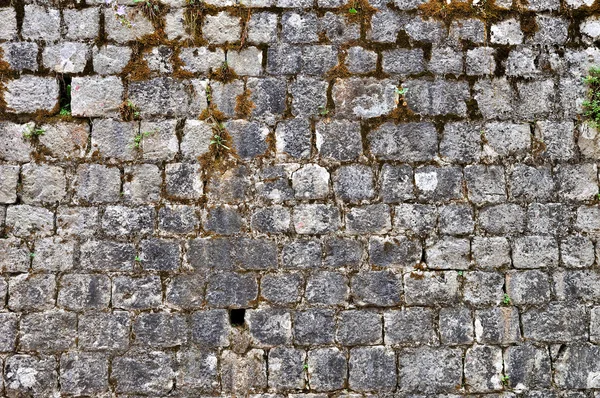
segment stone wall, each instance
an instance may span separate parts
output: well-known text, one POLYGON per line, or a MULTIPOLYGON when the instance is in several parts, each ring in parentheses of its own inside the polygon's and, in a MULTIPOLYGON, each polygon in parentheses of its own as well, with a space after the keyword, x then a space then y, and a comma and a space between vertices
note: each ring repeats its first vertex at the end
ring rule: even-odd
POLYGON ((0 11, 1 84, 0 145, 0 346, 4 397, 173 397, 224 396, 358 397, 392 393, 399 397, 600 397, 600 274, 599 135, 580 119, 588 69, 599 63, 600 7, 585 0, 481 0, 475 4, 431 0, 247 0, 237 5, 234 0, 99 1, 2 0, 0 11))

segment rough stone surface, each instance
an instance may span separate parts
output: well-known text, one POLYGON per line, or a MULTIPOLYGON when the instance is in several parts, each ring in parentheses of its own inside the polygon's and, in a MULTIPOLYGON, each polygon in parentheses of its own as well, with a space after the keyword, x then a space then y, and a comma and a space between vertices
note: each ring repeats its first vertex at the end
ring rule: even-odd
POLYGON ((452 398, 600 398, 600 229, 599 188, 600 132, 589 123, 587 75, 600 64, 600 20, 592 0, 469 1, 387 0, 264 0, 64 1, 26 0, 0 4, 0 393, 1 397, 49 397, 452 398))

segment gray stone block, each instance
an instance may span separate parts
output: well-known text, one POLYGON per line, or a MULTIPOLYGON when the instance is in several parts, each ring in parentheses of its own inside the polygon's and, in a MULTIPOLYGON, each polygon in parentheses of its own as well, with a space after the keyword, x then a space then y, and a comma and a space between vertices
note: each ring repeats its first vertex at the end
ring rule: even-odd
POLYGON ((174 385, 176 373, 175 370, 175 360, 172 353, 157 351, 147 351, 129 351, 126 355, 115 357, 112 361, 112 365, 111 378, 114 382, 116 391, 123 394, 151 394, 160 395, 168 393, 174 385))
POLYGON ((380 314, 374 311, 364 310, 348 310, 338 313, 336 336, 336 341, 345 346, 365 345, 382 344, 382 318, 380 314))
POLYGON ((396 364, 396 356, 393 350, 384 346, 374 346, 372 347, 358 347, 350 350, 349 369, 349 387, 353 390, 364 392, 381 392, 392 391, 396 386, 397 381, 396 364))
POLYGON ((17 79, 9 80, 5 86, 4 98, 7 111, 13 113, 34 113, 38 111, 47 112, 53 112, 58 105, 59 89, 58 83, 54 78, 50 78, 28 75, 24 75, 17 79))
POLYGON ((450 393, 456 391, 456 386, 461 384, 462 380, 462 350, 455 348, 445 348, 423 347, 421 348, 407 348, 400 351, 398 357, 399 363, 398 367, 399 387, 402 392, 429 393, 450 393))
POLYGON ((336 79, 332 91, 333 100, 335 104, 337 116, 355 119, 362 118, 367 119, 385 115, 392 111, 396 106, 396 87, 392 80, 378 80, 374 78, 349 78, 345 79, 336 79))
POLYGON ((428 308, 416 307, 408 307, 401 310, 396 310, 384 312, 383 317, 385 327, 384 332, 384 340, 386 345, 423 344, 438 344, 438 338, 434 327, 435 319, 434 311, 428 308))

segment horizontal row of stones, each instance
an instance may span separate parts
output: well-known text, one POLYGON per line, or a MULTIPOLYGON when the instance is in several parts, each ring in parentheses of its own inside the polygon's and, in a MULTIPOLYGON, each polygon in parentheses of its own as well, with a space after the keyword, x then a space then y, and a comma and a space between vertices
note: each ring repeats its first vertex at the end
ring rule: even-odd
MULTIPOLYGON (((304 76, 289 80, 282 77, 248 78, 246 83, 240 80, 227 84, 200 79, 182 80, 167 77, 129 83, 127 93, 120 78, 116 76, 73 77, 71 88, 71 107, 73 116, 98 117, 116 117, 125 95, 138 109, 142 117, 161 116, 165 117, 184 116, 197 117, 207 106, 207 88, 217 93, 217 103, 227 115, 234 115, 236 100, 245 89, 250 92, 248 98, 254 105, 250 113, 251 118, 271 125, 289 116, 319 117, 328 104, 327 94, 330 84, 334 108, 328 111, 337 118, 368 119, 388 115, 397 108, 399 82, 391 79, 359 78, 336 79, 332 82, 304 76), (288 105, 287 93, 292 97, 288 105)), ((503 78, 484 78, 472 83, 461 80, 438 79, 430 81, 426 78, 405 80, 401 86, 407 89, 405 97, 409 109, 424 117, 452 115, 463 117, 468 115, 468 104, 472 101, 477 113, 473 117, 488 119, 535 121, 541 119, 562 117, 574 120, 581 111, 581 103, 585 96, 585 87, 580 78, 567 78, 513 82, 503 78)), ((58 112, 59 96, 59 83, 55 78, 25 75, 7 82, 4 94, 8 113, 58 112)))
MULTIPOLYGON (((350 177, 346 169, 358 174, 354 179, 363 181, 365 191, 373 190, 373 178, 379 173, 384 187, 390 179, 406 176, 403 199, 413 199, 412 176, 431 171, 431 163, 445 165, 450 174, 461 174, 460 169, 447 163, 466 165, 465 178, 473 183, 476 178, 487 178, 494 181, 494 193, 471 198, 475 203, 493 202, 506 199, 506 180, 513 186, 509 197, 545 200, 553 198, 557 185, 565 199, 590 199, 597 190, 569 196, 563 177, 569 180, 569 170, 563 173, 562 168, 580 167, 583 179, 594 182, 595 170, 591 164, 572 165, 560 164, 583 159, 589 161, 600 160, 600 135, 596 129, 566 121, 540 120, 533 124, 500 122, 483 123, 473 122, 448 122, 438 129, 435 124, 427 122, 399 123, 385 123, 374 128, 357 121, 330 119, 315 120, 300 117, 281 121, 272 127, 257 121, 234 119, 223 124, 232 140, 226 144, 244 161, 272 156, 281 163, 287 177, 297 180, 309 178, 319 186, 327 186, 332 172, 336 182, 350 177), (338 162, 362 162, 367 161, 395 161, 417 165, 430 164, 413 170, 410 165, 400 166, 369 167, 363 164, 346 164, 338 169, 338 162), (476 170, 487 170, 493 177, 478 176, 476 170), (539 192, 522 187, 531 184, 538 185, 539 192), (310 160, 317 161, 328 167, 317 164, 299 164, 310 160)), ((4 169, 8 176, 3 191, 11 191, 12 178, 19 170, 15 163, 26 163, 36 159, 57 165, 74 167, 84 161, 98 161, 110 165, 122 162, 151 174, 162 168, 161 162, 183 161, 190 167, 209 152, 215 131, 215 124, 195 119, 130 122, 123 122, 113 119, 96 119, 91 124, 72 122, 37 125, 43 134, 33 140, 26 136, 35 129, 33 123, 0 122, 0 160, 14 164, 12 169, 4 169)), ((220 105, 225 112, 233 114, 234 104, 222 100, 221 92, 213 87, 212 102, 220 105)), ((327 196, 327 192, 302 193, 297 197, 316 198, 327 196)), ((55 167, 45 168, 47 177, 57 173, 63 175, 65 171, 55 167)), ((423 178, 417 177, 417 189, 429 190, 419 183, 423 178)), ((390 197, 397 196, 398 187, 392 192, 382 193, 390 197)), ((28 165, 24 174, 31 170, 44 167, 28 165)), ((40 198, 41 202, 52 202, 58 198, 40 198)), ((14 203, 3 196, 0 203, 14 203)), ((165 167, 174 171, 177 165, 170 164, 165 167)), ((372 192, 361 199, 372 199, 372 192)), ((154 178, 147 182, 153 185, 154 178)))
MULTIPOLYGON (((350 204, 362 204, 380 200, 387 204, 416 201, 439 203, 468 201, 477 207, 509 201, 518 203, 541 202, 552 202, 558 199, 563 202, 592 202, 598 195, 598 172, 596 164, 560 164, 552 168, 548 166, 531 166, 520 163, 507 167, 499 165, 425 166, 414 168, 406 164, 396 165, 384 163, 377 179, 373 168, 360 164, 350 164, 337 167, 331 176, 327 168, 314 163, 280 165, 284 173, 272 177, 278 179, 283 191, 275 198, 269 198, 266 183, 270 178, 266 174, 251 175, 245 165, 228 171, 230 179, 224 182, 215 176, 210 175, 206 188, 203 187, 201 166, 196 163, 167 163, 163 169, 155 164, 137 164, 123 167, 123 176, 120 167, 89 163, 69 167, 34 163, 20 165, 0 164, 0 204, 20 204, 40 205, 104 203, 147 204, 187 202, 207 197, 212 205, 219 202, 239 204, 253 198, 253 190, 257 199, 270 199, 274 202, 293 204, 300 201, 333 199, 350 204), (233 183, 239 183, 236 195, 219 200, 221 192, 233 183), (381 192, 376 196, 376 184, 381 192)), ((364 208, 383 214, 387 213, 388 225, 390 220, 390 206, 374 204, 364 208)), ((469 205, 456 204, 453 208, 461 208, 465 218, 472 219, 472 212, 469 205)), ((280 208, 278 218, 289 219, 289 210, 280 208)), ((430 218, 436 221, 435 208, 431 205, 430 218)), ((440 213, 449 213, 453 207, 449 206, 440 213)), ((239 213, 238 209, 230 209, 229 214, 239 213)), ((361 211, 358 207, 347 212, 361 211)), ((288 228, 282 225, 282 232, 288 228)))
POLYGON ((162 207, 158 210, 152 207, 107 206, 98 218, 98 209, 61 207, 56 211, 28 205, 19 205, 0 208, 5 227, 3 232, 16 237, 67 235, 81 229, 96 227, 98 231, 93 230, 85 231, 85 235, 97 234, 124 239, 148 236, 156 229, 159 235, 185 235, 207 234, 232 235, 246 232, 249 217, 252 231, 258 234, 289 234, 294 231, 301 235, 316 235, 332 233, 351 235, 380 235, 388 233, 431 236, 430 246, 441 239, 447 251, 459 250, 456 257, 469 256, 469 238, 461 239, 438 235, 437 225, 442 235, 446 234, 458 236, 473 235, 473 230, 482 235, 515 235, 530 232, 536 234, 565 236, 570 228, 597 237, 600 232, 599 225, 600 211, 597 206, 582 206, 574 210, 555 203, 544 204, 534 203, 526 208, 516 204, 491 205, 480 210, 473 222, 473 211, 469 206, 453 205, 440 208, 438 221, 438 211, 434 206, 417 204, 404 204, 392 208, 387 204, 369 205, 348 209, 343 220, 338 207, 322 204, 303 204, 295 206, 292 211, 279 206, 270 207, 253 211, 251 216, 246 216, 235 207, 217 206, 210 208, 205 212, 200 212, 193 206, 179 205, 162 207), (200 218, 203 218, 203 230, 200 231, 200 218))
MULTIPOLYGON (((500 57, 504 54, 504 46, 480 46, 464 51, 458 46, 436 46, 426 51, 422 48, 406 49, 371 50, 361 46, 353 46, 343 50, 335 45, 309 45, 303 46, 274 45, 262 50, 256 47, 227 51, 217 48, 211 51, 206 47, 181 47, 176 55, 173 48, 166 46, 153 47, 140 56, 147 65, 150 75, 172 74, 178 64, 180 71, 203 75, 221 68, 224 62, 239 76, 253 76, 272 75, 276 76, 301 74, 311 76, 324 76, 339 64, 340 54, 345 59, 343 64, 349 73, 357 75, 382 74, 403 77, 427 73, 460 76, 476 76, 493 75, 499 67, 503 68, 505 76, 531 78, 554 74, 578 77, 586 73, 591 64, 597 64, 600 57, 600 50, 593 48, 582 50, 572 48, 561 49, 527 46, 512 46, 505 60, 500 57), (380 62, 381 73, 377 70, 380 62), (264 69, 262 59, 266 59, 264 69)), ((40 48, 35 42, 10 41, 2 43, 3 58, 14 72, 37 72, 46 69, 53 72, 77 74, 84 72, 88 69, 100 75, 122 74, 132 59, 133 50, 129 47, 114 45, 99 46, 85 43, 71 42, 45 46, 39 58, 40 48)))
POLYGON ((352 270, 368 267, 410 270, 414 267, 427 268, 435 270, 467 270, 473 267, 488 269, 512 267, 519 269, 552 268, 560 266, 566 268, 591 268, 599 256, 600 249, 594 249, 594 241, 581 235, 567 235, 560 239, 548 236, 526 235, 509 240, 503 237, 485 237, 461 238, 446 236, 427 238, 424 243, 420 239, 403 237, 372 237, 367 241, 339 238, 327 238, 322 242, 316 239, 286 239, 276 240, 260 238, 199 238, 185 241, 165 238, 144 238, 137 244, 104 240, 88 240, 80 245, 57 238, 41 238, 27 245, 15 238, 2 239, 0 246, 5 252, 5 258, 0 261, 1 271, 10 272, 45 271, 54 272, 72 270, 126 272, 137 270, 174 271, 199 269, 233 270, 307 270, 323 268, 341 268, 352 270), (234 247, 238 249, 238 254, 233 254, 234 247))
MULTIPOLYGON (((72 351, 57 355, 13 355, 4 359, 5 390, 9 396, 19 396, 24 393, 48 396, 60 392, 78 396, 111 396, 107 392, 179 397, 198 396, 186 394, 223 392, 235 394, 268 391, 272 394, 248 395, 253 398, 285 398, 272 393, 305 391, 328 392, 347 389, 354 392, 447 393, 452 395, 434 395, 438 397, 459 398, 464 392, 477 393, 499 392, 510 387, 530 398, 559 397, 550 388, 586 389, 599 387, 594 380, 586 380, 587 371, 597 371, 600 349, 597 345, 581 344, 567 346, 560 351, 528 344, 503 348, 489 345, 475 345, 467 349, 420 347, 395 350, 387 346, 358 347, 347 350, 332 346, 306 350, 289 346, 280 346, 268 350, 255 348, 242 355, 232 350, 202 350, 187 346, 171 351, 133 349, 122 355, 113 356, 95 352, 72 351)), ((142 319, 145 327, 152 325, 172 329, 178 326, 176 319, 166 320, 158 318, 161 314, 156 319, 142 319)), ((118 328, 110 338, 119 337, 124 325, 118 323, 120 314, 116 314, 110 327, 118 328)), ((326 398, 328 394, 289 394, 287 398, 326 398)), ((364 395, 341 391, 340 397, 360 398, 364 395)), ((513 398, 517 396, 513 391, 489 396, 513 398)), ((580 398, 592 396, 575 393, 567 396, 580 398)), ((96 318, 87 321, 99 323, 96 318)), ((155 335, 153 330, 143 331, 155 335)), ((56 325, 65 329, 68 325, 56 325)), ((94 336, 99 332, 89 331, 94 336)))
MULTIPOLYGON (((203 39, 212 44, 238 43, 243 40, 254 44, 275 42, 279 39, 285 43, 319 43, 323 38, 319 33, 325 33, 326 40, 340 43, 361 39, 361 22, 347 23, 348 12, 346 8, 336 12, 324 12, 321 16, 315 11, 284 11, 280 16, 275 13, 257 10, 247 17, 247 28, 243 28, 243 8, 238 13, 223 11, 200 18, 196 22, 201 29, 203 39)), ((89 40, 98 38, 101 34, 100 13, 104 14, 104 29, 108 40, 120 43, 130 42, 155 33, 155 25, 142 14, 139 7, 125 7, 121 10, 97 7, 81 9, 53 9, 38 5, 25 5, 22 27, 18 32, 16 12, 13 8, 0 8, 0 39, 10 40, 19 36, 26 40, 36 40, 55 42, 63 38, 70 40, 89 40), (122 23, 123 18, 130 23, 122 23)), ((448 38, 448 29, 444 22, 394 10, 384 5, 370 19, 370 26, 366 33, 366 40, 376 43, 396 43, 400 32, 405 32, 412 41, 427 43, 439 43, 448 39, 455 42, 461 39, 472 40, 482 44, 486 39, 485 23, 478 19, 463 19, 452 22, 448 38)), ((535 15, 537 31, 529 37, 522 30, 518 19, 512 16, 498 22, 492 23, 489 29, 489 41, 493 44, 520 44, 525 43, 547 45, 565 44, 568 40, 579 41, 578 37, 569 36, 569 30, 572 24, 572 32, 580 33, 583 42, 590 44, 600 36, 598 16, 589 16, 581 22, 570 18, 544 14, 535 15)), ((175 8, 166 13, 164 33, 169 40, 191 39, 186 27, 185 8, 175 8)))
MULTIPOLYGON (((505 273, 486 271, 413 271, 404 273, 387 270, 352 272, 349 277, 344 271, 330 271, 311 269, 311 273, 291 272, 273 272, 263 263, 253 267, 263 266, 261 277, 254 273, 239 273, 228 271, 206 271, 211 264, 203 264, 202 273, 185 273, 160 276, 150 273, 133 276, 122 274, 73 274, 25 273, 0 280, 0 294, 10 311, 36 312, 59 308, 78 312, 103 309, 152 310, 163 308, 178 310, 191 310, 203 308, 253 308, 263 304, 275 307, 340 307, 345 308, 368 307, 398 307, 404 304, 414 306, 457 306, 460 302, 476 308, 485 308, 506 302, 526 309, 533 305, 544 305, 555 300, 594 303, 600 301, 599 274, 597 270, 555 270, 550 273, 540 269, 528 270, 512 270, 505 273)), ((145 257, 139 262, 144 269, 173 270, 173 259, 166 256, 148 258, 148 251, 163 249, 153 241, 144 243, 145 257)), ((119 258, 120 263, 112 265, 113 270, 120 266, 119 272, 131 267, 132 259, 119 258)), ((88 255, 81 268, 93 271, 101 267, 97 263, 85 268, 94 257, 85 252, 81 255, 88 255)), ((104 264, 103 273, 111 272, 111 268, 104 264)), ((107 247, 94 242, 101 250, 107 247)), ((544 341, 553 339, 537 338, 544 341)), ((582 324, 583 331, 588 327, 582 324)), ((532 334, 540 332, 537 328, 532 334)))

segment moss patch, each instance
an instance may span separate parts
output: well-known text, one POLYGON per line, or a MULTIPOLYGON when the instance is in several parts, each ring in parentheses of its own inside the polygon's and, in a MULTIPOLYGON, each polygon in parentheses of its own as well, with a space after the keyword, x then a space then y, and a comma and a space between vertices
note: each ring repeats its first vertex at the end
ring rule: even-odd
POLYGON ((235 111, 238 117, 242 118, 246 118, 250 117, 252 110, 256 107, 254 103, 250 100, 251 92, 248 88, 243 93, 236 98, 236 102, 235 111))

